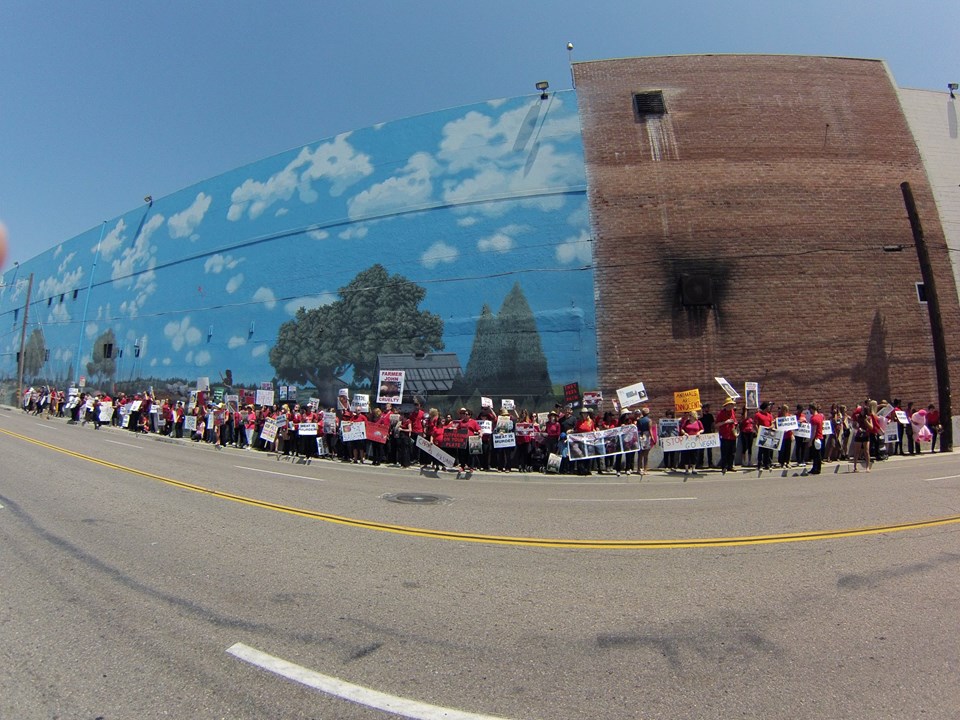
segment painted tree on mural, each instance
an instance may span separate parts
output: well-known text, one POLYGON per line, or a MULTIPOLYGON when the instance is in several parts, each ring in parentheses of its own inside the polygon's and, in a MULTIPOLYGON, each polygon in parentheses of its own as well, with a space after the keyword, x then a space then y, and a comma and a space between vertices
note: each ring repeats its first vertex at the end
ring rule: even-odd
POLYGON ((486 394, 542 397, 552 394, 552 385, 535 318, 518 281, 507 295, 496 317, 485 304, 479 318, 469 361, 464 375, 454 388, 455 394, 468 396, 477 391, 486 394))
POLYGON ((336 302, 310 310, 300 308, 293 319, 281 325, 276 344, 270 351, 270 361, 279 378, 293 382, 314 384, 323 399, 335 396, 336 390, 346 384, 356 388, 371 387, 378 353, 423 353, 443 349, 443 321, 438 315, 417 309, 427 291, 399 274, 391 276, 382 265, 377 264, 358 274, 346 287, 339 288, 336 302))
POLYGON ((46 345, 44 336, 40 329, 34 329, 31 333, 25 345, 24 350, 23 368, 25 377, 32 378, 38 375, 45 362, 46 350, 46 345))
POLYGON ((112 380, 116 372, 116 362, 114 358, 116 351, 116 341, 113 329, 108 329, 95 340, 92 349, 92 360, 86 364, 87 373, 93 384, 98 385, 107 380, 112 380))

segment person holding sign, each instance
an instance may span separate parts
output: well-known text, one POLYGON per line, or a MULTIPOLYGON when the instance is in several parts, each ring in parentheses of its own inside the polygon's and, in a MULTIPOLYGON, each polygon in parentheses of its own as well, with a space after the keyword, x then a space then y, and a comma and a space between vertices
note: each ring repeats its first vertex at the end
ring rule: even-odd
MULTIPOLYGON (((680 425, 680 434, 688 436, 700 436, 704 431, 703 423, 699 420, 697 411, 690 409, 681 420, 680 425)), ((681 450, 681 461, 684 466, 684 476, 688 475, 691 471, 696 469, 697 450, 681 450)))
MULTIPOLYGON (((757 428, 762 427, 772 427, 773 423, 773 417, 769 410, 769 402, 763 401, 754 416, 754 423, 757 428)), ((772 467, 773 449, 759 447, 757 455, 758 469, 763 469, 770 470, 772 467)))
MULTIPOLYGON (((515 450, 515 446, 508 446, 504 445, 495 449, 496 466, 498 472, 511 472, 513 461, 513 457, 515 450)), ((502 408, 494 430, 497 435, 504 435, 513 434, 515 426, 513 419, 506 408, 502 408)))
POLYGON ((720 459, 721 473, 724 474, 728 471, 733 471, 738 431, 738 421, 736 416, 735 403, 732 397, 727 397, 724 401, 722 408, 715 418, 715 425, 720 438, 720 459))
POLYGON ((822 461, 824 416, 820 413, 819 408, 815 403, 811 403, 808 408, 809 412, 809 423, 811 427, 811 444, 809 453, 812 463, 812 467, 809 474, 821 474, 822 461))

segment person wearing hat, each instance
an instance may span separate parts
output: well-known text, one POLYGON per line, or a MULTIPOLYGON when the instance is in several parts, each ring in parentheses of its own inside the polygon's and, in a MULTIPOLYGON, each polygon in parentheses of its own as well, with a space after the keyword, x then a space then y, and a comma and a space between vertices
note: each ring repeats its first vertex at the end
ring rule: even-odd
POLYGON ((715 416, 715 426, 720 438, 720 465, 722 474, 733 470, 739 424, 736 416, 735 401, 730 397, 725 397, 721 411, 715 416))
POLYGON ((547 449, 548 454, 558 454, 560 436, 563 431, 562 425, 559 419, 558 412, 554 410, 548 414, 548 419, 544 426, 544 430, 546 435, 547 449))
MULTIPOLYGON (((765 401, 760 404, 759 408, 754 414, 753 418, 758 434, 760 432, 759 428, 764 427, 771 428, 774 422, 772 414, 769 411, 770 403, 765 401)), ((773 449, 760 447, 759 446, 757 454, 758 470, 764 469, 769 470, 772 468, 773 456, 773 449)))
MULTIPOLYGON (((495 456, 496 466, 498 472, 511 472, 515 450, 515 445, 512 447, 502 447, 496 448, 494 452, 495 456)), ((501 408, 494 430, 496 434, 503 434, 514 433, 515 427, 514 421, 509 412, 506 408, 501 408)))

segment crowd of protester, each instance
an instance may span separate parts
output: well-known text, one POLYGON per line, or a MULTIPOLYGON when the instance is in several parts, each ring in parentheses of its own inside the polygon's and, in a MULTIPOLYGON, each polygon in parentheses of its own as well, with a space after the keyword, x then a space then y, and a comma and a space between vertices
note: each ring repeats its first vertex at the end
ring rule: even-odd
POLYGON ((155 433, 200 443, 271 453, 308 463, 319 457, 346 463, 440 468, 442 464, 428 449, 437 446, 453 457, 453 466, 463 470, 617 474, 647 474, 650 454, 660 435, 719 434, 720 447, 663 453, 662 468, 687 474, 714 467, 724 473, 739 467, 766 470, 795 467, 816 475, 824 463, 849 461, 855 473, 892 454, 911 455, 936 451, 942 427, 935 405, 917 408, 911 403, 866 400, 853 407, 762 403, 752 410, 728 397, 715 415, 708 404, 678 416, 670 407, 656 420, 647 406, 610 411, 559 404, 546 413, 484 407, 475 412, 462 406, 456 413, 443 413, 416 400, 411 407, 377 406, 368 412, 346 407, 325 409, 295 402, 269 406, 242 405, 208 401, 201 392, 189 407, 182 401, 158 400, 149 393, 114 397, 98 392, 66 396, 63 391, 41 386, 24 392, 23 411, 60 417, 98 429, 105 423, 142 433, 155 433), (572 460, 567 437, 636 425, 635 442, 618 454, 572 460), (778 418, 790 418, 809 426, 810 437, 801 437, 794 430, 782 430, 775 449, 758 446, 760 427, 776 428, 778 418), (367 439, 344 439, 344 429, 361 422, 384 442, 367 439), (513 434, 513 447, 497 447, 493 437, 513 434), (896 441, 886 426, 896 424, 896 441), (419 448, 418 437, 430 444, 419 448), (266 426, 276 433, 264 433, 266 426))

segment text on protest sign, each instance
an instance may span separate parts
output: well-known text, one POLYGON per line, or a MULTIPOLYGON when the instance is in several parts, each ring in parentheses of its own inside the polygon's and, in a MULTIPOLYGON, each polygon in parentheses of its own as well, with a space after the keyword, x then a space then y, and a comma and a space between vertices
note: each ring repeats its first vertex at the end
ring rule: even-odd
POLYGON ((660 438, 661 446, 664 452, 672 452, 686 450, 696 450, 720 447, 719 433, 708 433, 694 436, 684 435, 669 437, 664 437, 660 438))
POLYGON ((298 427, 298 432, 300 436, 316 436, 318 433, 318 423, 300 423, 298 427))
POLYGON ((639 447, 639 434, 635 425, 625 425, 614 428, 585 433, 570 433, 567 437, 569 457, 571 461, 576 461, 637 451, 639 447))
POLYGON ((270 418, 265 421, 261 431, 260 438, 268 442, 275 442, 278 430, 278 425, 275 419, 270 418))
POLYGON ((492 435, 493 441, 493 445, 494 449, 510 448, 516 446, 516 437, 514 433, 496 433, 492 435))
POLYGON ((628 407, 645 402, 649 399, 643 382, 639 382, 634 384, 617 390, 617 396, 622 407, 628 407))
POLYGON ((798 438, 805 439, 810 439, 812 436, 812 426, 808 423, 798 423, 797 429, 794 429, 794 436, 798 438))
POLYGON ((796 430, 798 426, 798 418, 794 415, 784 416, 775 418, 777 430, 784 431, 796 430))
POLYGON ((272 390, 257 389, 255 399, 255 404, 259 406, 274 406, 274 391, 272 390))
POLYGON ((341 422, 341 434, 343 441, 347 442, 351 441, 364 440, 366 439, 366 430, 364 422, 341 422))
POLYGON ((405 378, 405 370, 381 370, 379 374, 379 384, 376 402, 380 403, 401 404, 405 378))
POLYGON ((422 450, 446 467, 452 467, 456 462, 454 457, 445 452, 439 447, 435 445, 421 435, 417 437, 416 447, 422 450))
POLYGON ((730 383, 723 377, 715 377, 715 379, 721 387, 727 394, 731 399, 738 399, 741 397, 730 383))
POLYGON ((678 413, 685 413, 691 411, 699 411, 701 408, 699 389, 693 389, 688 391, 674 392, 675 411, 678 413))
POLYGON ((762 449, 779 450, 783 438, 783 434, 772 427, 760 426, 757 429, 757 439, 758 447, 762 449))

